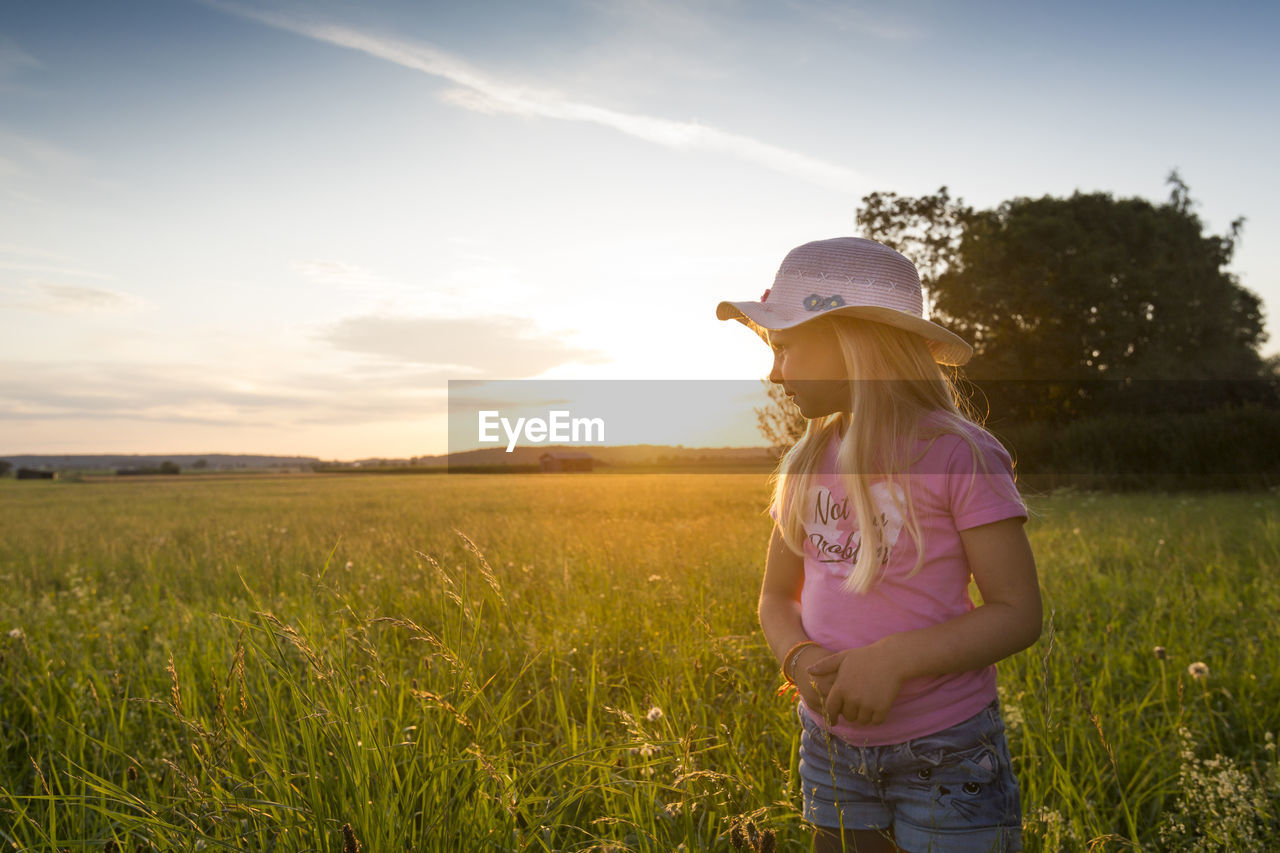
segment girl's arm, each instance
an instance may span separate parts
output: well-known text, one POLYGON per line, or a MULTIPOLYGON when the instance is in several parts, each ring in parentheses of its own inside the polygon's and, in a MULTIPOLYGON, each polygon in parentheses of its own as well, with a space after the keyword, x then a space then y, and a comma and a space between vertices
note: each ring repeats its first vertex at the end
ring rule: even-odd
MULTIPOLYGON (((787 546, 779 528, 775 523, 771 537, 758 609, 759 620, 766 639, 781 667, 784 657, 797 643, 810 640, 802 626, 800 607, 800 595, 804 579, 803 557, 796 554, 787 546)), ((830 654, 828 650, 817 647, 808 647, 802 651, 793 669, 799 691, 809 706, 815 710, 822 708, 822 699, 811 679, 805 676, 806 666, 830 654)))
POLYGON ((875 725, 883 722, 904 679, 980 669, 1005 658, 1035 643, 1042 630, 1042 605, 1034 558, 1021 518, 1012 518, 959 531, 969 566, 984 602, 980 607, 948 621, 922 629, 890 635, 870 646, 843 651, 815 662, 808 668, 825 700, 825 712, 832 723, 839 716, 862 725, 875 725))

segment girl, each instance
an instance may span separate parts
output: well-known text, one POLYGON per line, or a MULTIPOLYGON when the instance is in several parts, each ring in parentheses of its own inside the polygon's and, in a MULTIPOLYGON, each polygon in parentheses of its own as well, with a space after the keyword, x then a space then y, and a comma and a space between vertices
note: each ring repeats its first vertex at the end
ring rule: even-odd
POLYGON ((804 435, 779 463, 770 513, 775 520, 759 604, 760 625, 785 677, 799 688, 800 764, 805 818, 816 826, 815 851, 1015 851, 1020 849, 1020 801, 997 701, 994 663, 1034 643, 1041 633, 1041 602, 1035 563, 1023 526, 1028 514, 1014 484, 1011 458, 993 437, 961 412, 955 390, 939 364, 962 365, 973 350, 955 334, 923 318, 922 288, 915 265, 891 248, 865 238, 837 238, 802 245, 786 255, 772 287, 756 302, 720 302, 717 317, 739 320, 760 333, 775 353, 770 381, 781 385, 808 421, 804 435), (967 592, 971 576, 983 602, 975 608, 967 592))

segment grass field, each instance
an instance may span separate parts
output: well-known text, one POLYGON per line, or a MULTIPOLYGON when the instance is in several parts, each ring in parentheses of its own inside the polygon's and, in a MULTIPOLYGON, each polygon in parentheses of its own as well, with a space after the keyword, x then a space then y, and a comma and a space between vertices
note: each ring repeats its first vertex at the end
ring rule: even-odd
MULTIPOLYGON (((345 850, 359 841, 365 850, 730 850, 732 829, 748 821, 780 851, 807 847, 794 771, 799 729, 754 616, 768 526, 765 478, 741 475, 594 475, 330 477, 89 483, 0 483, 0 845, 17 850, 345 850)), ((1274 493, 1116 496, 1058 492, 1027 496, 1046 606, 1046 631, 1038 645, 1000 665, 1001 691, 1023 793, 1027 850, 1280 850, 1280 773, 1273 733, 1280 731, 1280 496, 1274 493)))

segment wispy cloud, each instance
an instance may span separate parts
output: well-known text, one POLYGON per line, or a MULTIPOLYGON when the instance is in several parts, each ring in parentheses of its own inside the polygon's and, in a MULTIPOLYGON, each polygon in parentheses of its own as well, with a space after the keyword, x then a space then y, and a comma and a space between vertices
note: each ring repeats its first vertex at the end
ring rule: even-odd
POLYGON ((17 168, 27 171, 39 170, 44 171, 65 172, 81 168, 86 164, 85 158, 63 147, 45 140, 8 131, 0 130, 0 159, 8 160, 17 168))
MULTIPOLYGON (((56 265, 38 264, 0 260, 0 270, 9 270, 25 272, 33 272, 105 280, 110 280, 112 276, 94 271, 80 268, 56 265)), ((0 255, 7 250, 0 244, 0 255)))
POLYGON ((916 27, 896 23, 883 15, 880 9, 875 15, 855 5, 835 0, 787 0, 786 5, 803 15, 813 18, 825 26, 844 32, 853 31, 887 41, 906 41, 918 39, 922 34, 916 27))
POLYGON ((0 35, 0 88, 4 88, 11 77, 15 77, 25 69, 42 67, 40 61, 24 50, 16 43, 4 35, 0 35))
POLYGON ((328 23, 320 23, 270 11, 259 10, 217 0, 205 0, 211 7, 315 40, 355 50, 450 82, 459 87, 444 93, 449 102, 466 109, 493 114, 507 114, 591 123, 605 126, 634 137, 669 148, 707 151, 732 156, 788 175, 836 189, 857 190, 867 187, 867 181, 852 169, 779 146, 697 122, 684 121, 627 112, 582 102, 558 91, 522 85, 495 77, 444 51, 424 43, 404 41, 328 23))
POLYGON ((0 287, 0 305, 11 308, 50 314, 75 314, 109 312, 117 313, 135 310, 146 305, 144 301, 130 294, 105 288, 66 284, 47 281, 33 280, 14 287, 0 287))
POLYGON ((292 270, 307 280, 317 284, 336 287, 346 290, 359 292, 384 290, 390 285, 383 277, 361 266, 341 261, 324 259, 309 259, 294 262, 290 265, 292 270))
POLYGON ((527 321, 506 317, 469 318, 393 317, 372 315, 344 319, 323 332, 321 337, 338 349, 381 357, 394 362, 434 366, 444 371, 439 378, 520 378, 536 376, 554 367, 571 362, 598 363, 605 361, 603 353, 566 344, 552 334, 530 332, 527 321))
POLYGON ((440 391, 440 379, 420 370, 385 370, 381 373, 346 376, 309 374, 276 376, 269 381, 226 375, 205 366, 81 363, 11 363, 0 363, 0 420, 102 420, 211 425, 240 428, 248 426, 355 425, 387 421, 416 420, 447 410, 447 400, 440 391))

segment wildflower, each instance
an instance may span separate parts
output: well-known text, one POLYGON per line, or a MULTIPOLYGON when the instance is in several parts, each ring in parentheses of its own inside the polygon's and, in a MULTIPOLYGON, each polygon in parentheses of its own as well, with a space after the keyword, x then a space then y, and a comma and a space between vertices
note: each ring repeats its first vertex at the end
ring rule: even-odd
POLYGON ((658 747, 652 744, 647 743, 638 748, 638 754, 643 758, 650 758, 658 752, 658 747))
POLYGON ((16 627, 7 632, 8 637, 15 640, 20 640, 24 638, 24 633, 20 627, 16 627))
POLYGON ((665 579, 661 575, 657 574, 651 574, 647 579, 649 583, 659 582, 665 579))
POLYGON ((661 708, 657 706, 652 706, 646 714, 646 719, 651 722, 655 722, 663 718, 664 714, 661 708))
POLYGON ((1153 653, 1158 660, 1165 660, 1167 656, 1165 647, 1161 646, 1154 646, 1153 653))
POLYGON ((1188 667, 1188 673, 1194 678, 1198 680, 1207 678, 1209 674, 1209 667, 1203 662, 1192 662, 1188 667))
POLYGON ((345 569, 349 571, 354 567, 353 561, 349 560, 345 564, 345 569))

